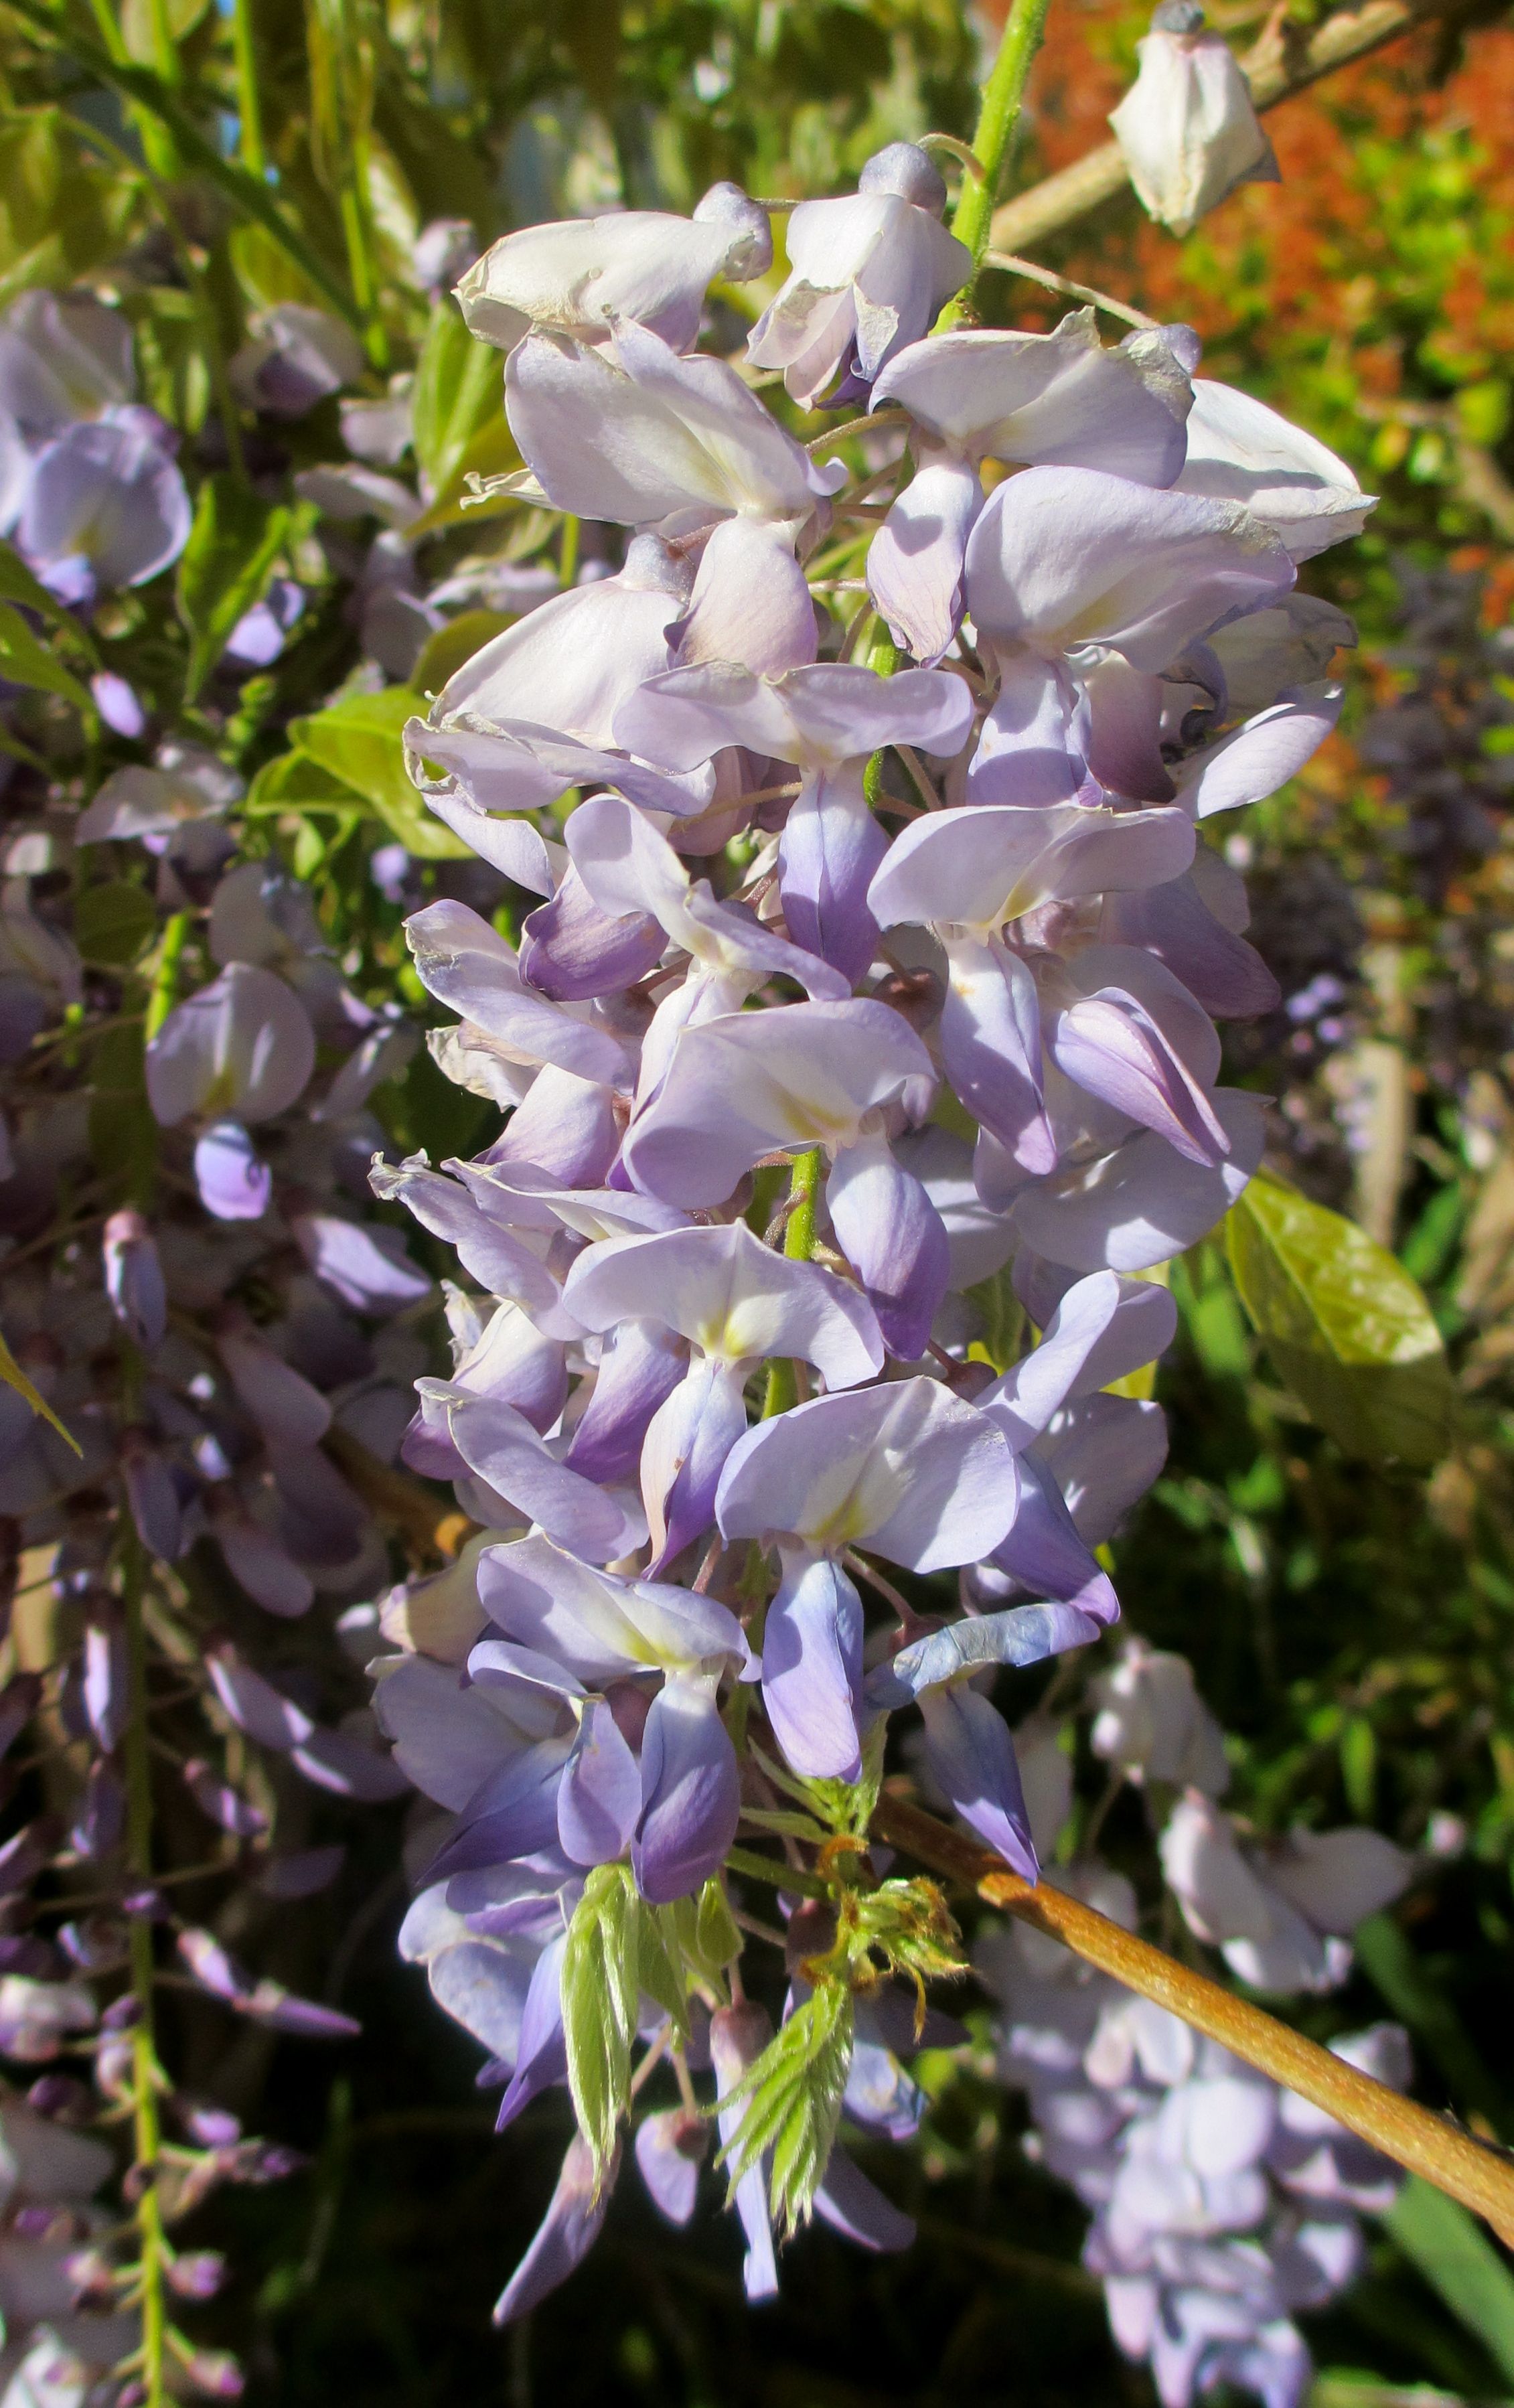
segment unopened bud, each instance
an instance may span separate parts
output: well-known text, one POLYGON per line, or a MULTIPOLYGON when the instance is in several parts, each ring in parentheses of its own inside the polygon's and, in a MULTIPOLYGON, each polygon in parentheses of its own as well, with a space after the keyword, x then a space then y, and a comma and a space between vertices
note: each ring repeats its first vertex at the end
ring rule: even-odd
POLYGON ((226 2400, 239 2399, 245 2387, 245 2379, 238 2362, 227 2353, 203 2350, 193 2353, 182 2361, 182 2371, 187 2383, 203 2396, 226 2400))
POLYGON ((1260 126, 1244 73, 1225 39, 1205 29, 1203 11, 1189 0, 1164 0, 1153 16, 1150 33, 1137 44, 1138 79, 1109 118, 1137 195, 1150 215, 1181 236, 1243 180, 1279 180, 1271 142, 1260 126))
POLYGON ((166 1331, 166 1292, 156 1246, 147 1222, 139 1212, 127 1209, 112 1214, 104 1226, 103 1246, 106 1287, 118 1320, 138 1346, 150 1352, 161 1342, 166 1331))
POLYGON ((221 2287, 226 2276, 226 2260, 221 2253, 214 2251, 183 2252, 167 2269, 167 2280, 171 2288, 180 2297, 201 2300, 211 2298, 221 2287))

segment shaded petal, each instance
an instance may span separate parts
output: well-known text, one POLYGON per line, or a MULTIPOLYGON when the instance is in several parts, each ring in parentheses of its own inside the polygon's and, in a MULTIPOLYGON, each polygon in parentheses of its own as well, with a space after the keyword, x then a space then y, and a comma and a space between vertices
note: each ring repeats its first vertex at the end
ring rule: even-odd
POLYGON ((1007 1440, 983 1414, 931 1379, 915 1379, 812 1400, 750 1429, 732 1453, 717 1499, 718 1519, 726 1537, 791 1534, 815 1549, 863 1544, 919 1572, 973 1561, 993 1549, 1014 1520, 1019 1484, 1007 1440))
POLYGON ((856 1781, 861 1768, 859 1718, 863 1693, 863 1610, 855 1586, 836 1564, 799 1550, 782 1550, 782 1579, 764 1622, 763 1698, 776 1737, 792 1770, 802 1777, 856 1781))
POLYGON ((779 890, 787 927, 800 947, 830 963, 853 985, 864 975, 872 959, 879 930, 866 901, 869 886, 888 850, 888 838, 865 802, 859 766, 844 774, 807 779, 789 813, 778 843, 779 890))
POLYGON ((920 1699, 931 1771, 956 1813, 1026 1881, 1038 1881, 1038 1868, 1009 1730, 991 1703, 964 1683, 926 1690, 920 1699))
POLYGON ((574 1863, 590 1867, 620 1858, 629 1842, 641 1805, 641 1771, 609 1705, 604 1698, 590 1698, 583 1707, 578 1742, 564 1770, 557 1799, 557 1828, 564 1853, 574 1863))
POLYGON ((1109 1154, 1088 1165, 1076 1165, 1019 1191, 1011 1208, 1015 1224, 1027 1242, 1049 1259, 1083 1273, 1106 1267, 1125 1272, 1145 1269, 1182 1253, 1213 1226, 1241 1193, 1261 1157, 1264 1138, 1262 1107, 1254 1096, 1220 1088, 1210 1100, 1230 1143, 1229 1156, 1216 1168, 1187 1160, 1153 1131, 1140 1130, 1109 1154))
POLYGON ((572 1266, 564 1288, 564 1303, 588 1330, 605 1330, 639 1313, 668 1327, 707 1354, 729 1364, 778 1355, 800 1356, 815 1365, 831 1389, 851 1385, 876 1373, 883 1363, 881 1343, 869 1308, 847 1283, 815 1264, 791 1261, 762 1242, 739 1221, 627 1239, 589 1249, 572 1266))
POLYGON ((719 1869, 735 1839, 740 1813, 740 1782, 734 1748, 718 1709, 713 1680, 671 1677, 653 1700, 643 1737, 641 1762, 641 1813, 631 1856, 641 1895, 658 1905, 695 1893, 719 1869))
MULTIPOLYGON (((976 468, 943 446, 917 440, 915 475, 893 504, 866 553, 866 578, 870 596, 897 641, 922 662, 937 661, 953 642, 964 608, 963 580, 967 538, 982 506, 982 490, 976 468)), ((900 366, 912 355, 906 352, 894 364, 900 366)))
POLYGON ((870 1001, 792 1005, 780 1011, 726 1014, 680 1034, 663 1086, 650 1105, 632 1122, 621 1162, 634 1185, 666 1201, 697 1208, 723 1203, 747 1169, 773 1148, 844 1147, 855 1141, 865 1114, 900 1097, 913 1081, 935 1082, 926 1049, 896 1012, 870 1001))
POLYGON ((911 2248, 918 2233, 914 2219, 899 2209, 864 2173, 838 2144, 832 2149, 823 2178, 815 2195, 815 2212, 850 2242, 873 2253, 895 2254, 911 2248))
POLYGON ((980 631, 997 638, 1030 638, 1044 646, 1068 650, 1093 643, 1113 646, 1144 673, 1157 675, 1186 642, 1231 618, 1273 600, 1293 583, 1293 567, 1278 538, 1237 504, 1149 489, 1091 469, 1034 467, 996 487, 972 534, 967 557, 969 608, 980 631))
POLYGON ((836 1239, 859 1277, 888 1351, 899 1360, 917 1361, 925 1352, 936 1315, 945 1297, 950 1272, 950 1245, 940 1216, 921 1182, 898 1164, 885 1138, 866 1137, 839 1155, 829 1175, 827 1202, 836 1239))

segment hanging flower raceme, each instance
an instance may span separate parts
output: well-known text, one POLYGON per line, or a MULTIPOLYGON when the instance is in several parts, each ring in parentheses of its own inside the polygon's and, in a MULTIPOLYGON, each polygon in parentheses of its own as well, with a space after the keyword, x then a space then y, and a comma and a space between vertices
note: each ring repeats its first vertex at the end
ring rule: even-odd
MULTIPOLYGON (((1047 336, 928 331, 967 268, 925 154, 899 145, 869 165, 857 197, 805 205, 789 222, 790 276, 749 348, 803 403, 866 394, 909 411, 916 467, 861 466, 896 488, 884 512, 804 451, 731 365, 694 349, 705 283, 761 261, 755 205, 718 188, 689 223, 644 213, 512 235, 464 280, 464 308, 507 356, 505 408, 526 467, 507 491, 627 531, 620 566, 535 607, 457 671, 405 744, 431 811, 528 899, 518 924, 440 896, 407 923, 417 975, 457 1022, 431 1038, 441 1068, 504 1113, 471 1157, 376 1162, 372 1184, 456 1253, 451 1378, 421 1380, 404 1460, 446 1481, 476 1529, 452 1567, 385 1598, 376 1710, 425 1807, 428 1850, 401 1948, 488 2052, 507 2123, 547 2086, 567 2085, 579 2128, 545 2223, 497 2312, 521 2315, 590 2248, 620 2169, 637 2046, 676 2067, 681 2101, 644 2114, 631 2154, 663 2214, 691 2214, 704 2128, 690 2102, 707 2070, 755 2298, 775 2286, 774 2238, 819 2212, 866 2247, 902 2246, 908 2225, 836 2144, 841 2114, 902 2138, 919 2120, 889 2000, 963 1963, 940 1894, 866 1853, 892 1730, 936 1797, 1024 1879, 1037 1879, 1041 1759, 1023 1779, 994 1684, 1096 1641, 1120 1612, 1105 1544, 1163 1467, 1162 1411, 1127 1384, 1171 1342, 1176 1311, 1156 1272, 1218 1222, 1260 1158, 1261 1105, 1221 1083, 1218 1018, 1268 1010, 1277 996, 1207 819, 1277 790, 1329 731, 1339 693, 1322 680, 1344 621, 1293 594, 1296 563, 1367 507, 1332 457, 1202 380, 1186 329, 1152 330, 1104 350, 1085 311, 1047 336), (767 1870, 790 1922, 781 2014, 745 1998, 727 1890, 767 1870), (855 577, 807 580, 816 546, 857 526, 855 577), (860 591, 921 665, 898 662, 860 591)), ((1213 1732, 1135 1650, 1109 1679, 1094 1744, 1113 1764, 1193 1785, 1163 1843, 1193 1930, 1257 1947, 1255 1885, 1293 1904, 1321 1965, 1346 1911, 1319 1867, 1224 1861, 1213 1732)), ((255 1091, 247 1046, 182 1036, 181 1113, 245 1125, 255 1091)))

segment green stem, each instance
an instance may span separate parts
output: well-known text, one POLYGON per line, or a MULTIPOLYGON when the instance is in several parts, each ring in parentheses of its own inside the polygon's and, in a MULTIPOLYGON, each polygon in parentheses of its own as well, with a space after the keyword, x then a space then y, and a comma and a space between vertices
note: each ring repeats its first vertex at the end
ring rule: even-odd
MULTIPOLYGON (((138 2015, 132 2033, 132 2095, 135 2170, 142 2187, 136 2204, 141 2324, 140 2379, 145 2392, 144 2408, 164 2408, 168 2324, 165 2291, 167 2250, 157 2179, 161 2143, 154 2022, 154 1958, 151 1917, 134 1914, 129 1923, 132 1989, 138 2015)), ((129 1684, 129 1713, 123 1742, 128 1861, 135 1885, 145 1889, 151 1883, 151 1788, 145 1618, 145 1562, 140 1540, 127 1510, 122 1515, 122 1591, 125 1609, 129 1684)), ((128 1365, 128 1390, 139 1383, 140 1365, 128 1365)))
POLYGON ((832 1895, 831 1886, 816 1876, 803 1871, 778 1858, 768 1858, 738 1846, 727 1849, 724 1860, 725 1868, 739 1874, 763 1881, 780 1890, 791 1890, 810 1898, 826 1899, 832 1895))
POLYGON ((145 1042, 150 1043, 159 1032, 177 1001, 180 965, 190 928, 189 912, 179 912, 171 916, 165 926, 164 940, 147 1007, 144 1032, 145 1042))
MULTIPOLYGON (((791 1181, 790 1208, 785 1229, 783 1252, 788 1260, 808 1261, 814 1251, 821 1156, 818 1146, 794 1155, 791 1181)), ((792 1408, 798 1400, 794 1364, 786 1358, 771 1363, 763 1413, 764 1420, 792 1408)))
POLYGON ((565 514, 564 520, 560 545, 559 566, 559 585, 565 590, 574 586, 577 573, 580 533, 580 520, 574 514, 565 514))
POLYGON ((235 67, 238 102, 240 156, 249 173, 263 180, 266 166, 252 17, 252 0, 234 0, 232 26, 235 67))
POLYGON ((952 231, 973 254, 973 276, 942 312, 935 330, 941 333, 972 318, 972 294, 977 274, 989 243, 993 210, 1019 122, 1031 66, 1042 41, 1050 0, 1012 0, 995 62, 984 91, 973 148, 984 173, 979 179, 964 174, 952 220, 952 231))

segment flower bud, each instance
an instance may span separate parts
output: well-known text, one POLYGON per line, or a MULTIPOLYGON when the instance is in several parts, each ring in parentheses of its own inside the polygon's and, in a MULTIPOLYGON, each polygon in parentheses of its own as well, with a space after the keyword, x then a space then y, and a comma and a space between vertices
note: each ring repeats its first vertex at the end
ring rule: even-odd
POLYGON ((155 1244, 147 1222, 139 1212, 129 1209, 113 1213, 106 1223, 103 1242, 106 1286, 118 1320, 138 1346, 150 1352, 161 1342, 166 1329, 166 1303, 164 1284, 155 1244))
POLYGON ((1259 124, 1245 75, 1225 39, 1205 29, 1203 11, 1191 0, 1164 0, 1153 14, 1150 32, 1137 46, 1138 79, 1109 118, 1139 200, 1150 215, 1180 236, 1245 180, 1279 180, 1278 165, 1270 141, 1259 124))

